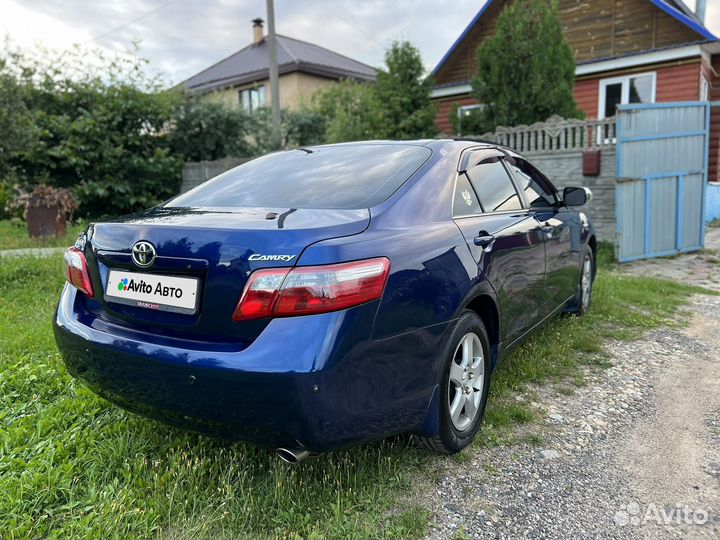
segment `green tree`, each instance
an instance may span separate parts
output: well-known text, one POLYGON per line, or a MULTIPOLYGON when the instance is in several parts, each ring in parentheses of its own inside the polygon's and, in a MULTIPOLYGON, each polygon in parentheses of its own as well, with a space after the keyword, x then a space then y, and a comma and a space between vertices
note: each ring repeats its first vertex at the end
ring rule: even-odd
POLYGON ((409 139, 431 137, 438 132, 434 125, 435 107, 429 98, 434 81, 425 75, 425 71, 419 51, 410 42, 394 42, 385 55, 386 70, 380 69, 377 74, 377 81, 374 89, 382 123, 381 134, 383 138, 400 139, 409 139))
POLYGON ((558 14, 557 0, 515 0, 503 8, 498 20, 496 33, 481 44, 477 51, 478 73, 472 81, 473 93, 483 107, 462 122, 472 125, 479 132, 492 131, 498 126, 512 126, 543 121, 554 114, 567 118, 581 117, 573 98, 573 88, 575 76, 575 63, 572 49, 566 40, 558 14))

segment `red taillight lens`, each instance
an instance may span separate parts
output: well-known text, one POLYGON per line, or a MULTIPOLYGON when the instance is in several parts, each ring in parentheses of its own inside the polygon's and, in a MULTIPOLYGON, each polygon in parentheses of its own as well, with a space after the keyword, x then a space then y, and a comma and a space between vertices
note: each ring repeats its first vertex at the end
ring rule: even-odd
POLYGON ((94 297, 93 289, 90 281, 86 259, 82 251, 75 247, 70 247, 65 252, 64 257, 66 278, 69 283, 84 293, 90 298, 94 297))
POLYGON ((273 317, 282 317, 322 313, 344 309, 378 299, 382 296, 389 272, 390 262, 386 257, 368 260, 323 266, 317 266, 258 270, 251 275, 235 311, 233 315, 234 321, 273 317))
POLYGON ((290 270, 289 268, 278 268, 274 269, 262 269, 254 272, 249 278, 242 295, 233 315, 233 321, 247 320, 270 317, 283 281, 290 270))

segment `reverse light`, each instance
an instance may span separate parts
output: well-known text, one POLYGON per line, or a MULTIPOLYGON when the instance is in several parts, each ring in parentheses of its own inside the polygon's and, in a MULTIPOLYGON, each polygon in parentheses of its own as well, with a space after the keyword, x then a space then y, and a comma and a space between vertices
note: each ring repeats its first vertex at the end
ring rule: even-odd
POLYGON ((321 266, 263 269, 255 271, 250 277, 233 315, 233 321, 238 321, 274 317, 283 317, 323 313, 345 309, 378 299, 382 296, 389 273, 390 263, 385 257, 367 260, 321 266))
POLYGON ((93 289, 89 277, 87 261, 82 251, 75 247, 70 247, 65 252, 64 256, 65 270, 66 281, 91 298, 94 297, 93 289))

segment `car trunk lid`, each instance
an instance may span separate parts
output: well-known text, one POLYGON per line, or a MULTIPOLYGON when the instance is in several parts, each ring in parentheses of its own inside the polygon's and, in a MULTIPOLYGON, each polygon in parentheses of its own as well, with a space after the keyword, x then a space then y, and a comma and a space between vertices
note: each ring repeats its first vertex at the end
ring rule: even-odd
POLYGON ((268 321, 262 320, 234 323, 232 315, 250 274, 258 268, 294 266, 305 248, 318 241, 361 233, 369 225, 370 215, 368 209, 352 210, 265 208, 240 209, 227 212, 159 208, 121 220, 93 224, 88 230, 86 252, 94 287, 100 292, 93 300, 85 299, 85 309, 107 322, 127 328, 184 339, 217 342, 251 342, 262 330, 268 321), (197 282, 197 308, 166 311, 143 303, 118 301, 119 292, 108 297, 108 287, 117 287, 116 280, 136 278, 143 273, 154 288, 161 278, 168 277, 162 285, 197 282), (155 250, 155 260, 143 269, 133 260, 132 249, 139 242, 147 242, 155 250))

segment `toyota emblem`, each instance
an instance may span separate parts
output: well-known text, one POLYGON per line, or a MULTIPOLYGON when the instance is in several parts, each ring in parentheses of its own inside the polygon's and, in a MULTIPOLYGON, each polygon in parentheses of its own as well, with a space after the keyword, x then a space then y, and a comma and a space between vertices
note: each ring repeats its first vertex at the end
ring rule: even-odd
POLYGON ((138 267, 146 268, 152 265, 156 257, 156 252, 154 247, 150 242, 144 241, 137 241, 132 248, 132 260, 138 267))

